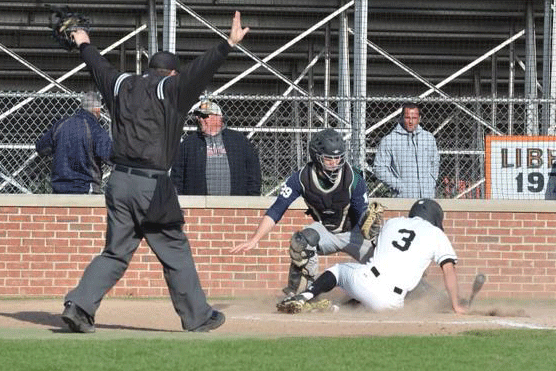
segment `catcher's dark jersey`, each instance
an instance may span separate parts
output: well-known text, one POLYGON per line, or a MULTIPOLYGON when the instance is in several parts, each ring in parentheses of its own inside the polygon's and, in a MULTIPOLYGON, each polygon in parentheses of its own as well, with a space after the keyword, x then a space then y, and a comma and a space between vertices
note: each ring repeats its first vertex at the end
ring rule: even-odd
MULTIPOLYGON (((301 196, 305 199, 304 188, 301 183, 300 176, 301 171, 297 171, 292 174, 281 187, 280 193, 272 206, 267 210, 266 214, 276 222, 280 220, 285 212, 296 199, 301 196)), ((353 170, 353 181, 351 185, 350 212, 353 219, 352 226, 358 223, 366 210, 368 205, 367 187, 359 172, 353 170)))

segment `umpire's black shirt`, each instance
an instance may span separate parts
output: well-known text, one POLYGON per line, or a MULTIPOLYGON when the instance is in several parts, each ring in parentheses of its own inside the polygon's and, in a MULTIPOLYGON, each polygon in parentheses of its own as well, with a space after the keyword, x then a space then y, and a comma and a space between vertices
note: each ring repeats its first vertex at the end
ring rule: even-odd
POLYGON ((105 100, 112 117, 112 128, 113 150, 111 161, 116 164, 152 169, 169 170, 178 147, 183 128, 184 117, 203 91, 232 48, 227 42, 223 42, 205 53, 181 69, 179 75, 164 77, 150 69, 143 75, 119 73, 91 44, 81 44, 80 48, 81 56, 91 71, 94 80, 105 100))

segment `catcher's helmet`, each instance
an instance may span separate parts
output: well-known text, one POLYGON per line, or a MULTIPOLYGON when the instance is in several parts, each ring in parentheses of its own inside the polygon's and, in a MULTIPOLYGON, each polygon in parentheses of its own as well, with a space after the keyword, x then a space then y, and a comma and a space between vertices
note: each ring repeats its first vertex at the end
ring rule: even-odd
POLYGON ((440 205, 435 201, 431 199, 425 198, 419 200, 414 203, 409 212, 409 217, 413 217, 417 216, 429 222, 435 226, 443 230, 443 211, 440 205))
POLYGON ((309 146, 309 152, 312 162, 315 163, 319 171, 323 173, 331 182, 335 182, 339 174, 340 170, 344 166, 346 154, 345 143, 340 133, 334 130, 329 128, 316 133, 311 140, 309 146))

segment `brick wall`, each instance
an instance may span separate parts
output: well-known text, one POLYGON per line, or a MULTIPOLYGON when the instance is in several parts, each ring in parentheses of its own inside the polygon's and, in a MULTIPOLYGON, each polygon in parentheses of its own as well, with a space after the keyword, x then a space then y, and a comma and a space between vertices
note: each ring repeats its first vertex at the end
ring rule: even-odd
MULTIPOLYGON (((461 291, 468 293, 474 276, 478 271, 487 274, 488 279, 481 293, 481 297, 556 299, 556 210, 552 202, 506 202, 459 200, 442 200, 446 213, 445 230, 452 241, 460 260, 457 267, 461 291)), ((22 196, 0 196, 0 297, 45 296, 61 297, 78 283, 83 270, 94 256, 102 250, 104 243, 106 213, 102 196, 72 196, 44 195, 22 196)), ((179 198, 186 216, 185 230, 189 238, 200 277, 208 296, 242 296, 278 294, 286 282, 289 259, 287 249, 291 234, 311 221, 305 216, 303 202, 296 202, 268 237, 261 242, 258 248, 240 255, 230 255, 229 249, 249 236, 255 229, 266 208, 272 203, 272 198, 252 198, 189 197, 179 198)), ((123 297, 155 297, 166 296, 167 292, 160 265, 146 244, 141 243, 125 275, 108 295, 123 297)), ((388 208, 387 218, 406 214, 411 204, 410 200, 383 199, 388 208)), ((340 261, 350 261, 344 254, 320 259, 321 269, 340 261)), ((440 270, 433 264, 428 272, 428 280, 441 286, 440 270)))

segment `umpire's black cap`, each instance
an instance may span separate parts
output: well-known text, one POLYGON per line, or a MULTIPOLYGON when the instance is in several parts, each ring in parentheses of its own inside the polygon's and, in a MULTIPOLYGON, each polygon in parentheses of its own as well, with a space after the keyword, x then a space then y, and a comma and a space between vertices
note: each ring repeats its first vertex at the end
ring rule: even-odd
POLYGON ((443 230, 443 211, 440 205, 435 201, 431 199, 426 198, 418 200, 414 203, 409 212, 409 217, 413 217, 417 216, 423 219, 428 221, 435 226, 443 230))
POLYGON ((157 69, 178 70, 179 68, 179 60, 177 56, 173 53, 166 51, 162 51, 154 54, 151 58, 149 62, 149 68, 157 69))

